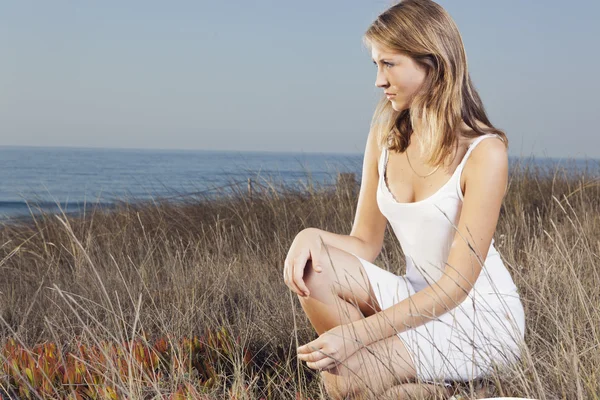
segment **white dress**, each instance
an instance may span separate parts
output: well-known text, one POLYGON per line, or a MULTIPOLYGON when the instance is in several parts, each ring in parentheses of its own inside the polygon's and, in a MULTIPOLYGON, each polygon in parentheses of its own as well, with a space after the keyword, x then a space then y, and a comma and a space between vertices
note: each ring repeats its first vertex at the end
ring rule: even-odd
MULTIPOLYGON (((415 366, 418 378, 426 382, 444 382, 469 380, 490 374, 493 362, 500 366, 517 361, 519 357, 519 344, 524 338, 525 322, 524 311, 517 289, 492 241, 490 248, 477 281, 465 301, 455 308, 437 318, 417 327, 397 334, 405 345, 415 366)), ((475 139, 469 147, 463 159, 447 183, 429 198, 413 203, 400 203, 395 200, 384 179, 388 150, 384 148, 378 164, 379 180, 377 191, 377 203, 382 213, 388 220, 406 256, 406 275, 398 276, 375 265, 355 255, 364 267, 381 309, 386 309, 435 282, 442 276, 444 268, 459 220, 463 197, 460 185, 460 177, 465 163, 473 149, 483 140, 496 134, 486 134, 475 139)))

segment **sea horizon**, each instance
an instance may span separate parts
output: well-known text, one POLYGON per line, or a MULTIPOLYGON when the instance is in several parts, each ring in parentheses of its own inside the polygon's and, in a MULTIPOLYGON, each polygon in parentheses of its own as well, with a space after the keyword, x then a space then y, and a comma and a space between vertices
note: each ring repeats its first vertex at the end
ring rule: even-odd
MULTIPOLYGON (((344 155, 363 155, 363 151, 357 152, 353 152, 341 151, 337 152, 327 151, 319 152, 315 151, 255 150, 202 149, 166 148, 121 147, 87 146, 46 146, 24 145, 0 145, 0 149, 6 148, 39 149, 58 149, 89 150, 131 151, 156 152, 206 152, 227 153, 284 154, 321 154, 344 155)), ((561 156, 542 156, 533 154, 517 156, 511 155, 509 149, 509 159, 515 160, 519 158, 523 159, 534 158, 549 160, 564 160, 587 161, 600 162, 600 158, 589 157, 585 156, 573 156, 569 155, 561 156)))
MULTIPOLYGON (((146 200, 168 197, 185 199, 200 194, 209 197, 228 193, 228 186, 245 184, 249 180, 259 183, 267 181, 282 187, 303 190, 308 184, 328 186, 335 184, 338 173, 353 173, 358 183, 362 174, 363 153, 345 153, 241 150, 237 151, 196 149, 106 148, 63 146, 24 146, 2 145, 0 149, 0 222, 28 216, 32 205, 50 213, 60 213, 59 203, 66 211, 82 212, 84 207, 90 204, 111 208, 122 202, 146 200)), ((600 176, 600 160, 588 159, 545 157, 519 157, 509 156, 509 167, 514 167, 519 161, 532 164, 550 170, 553 166, 564 167, 566 171, 574 172, 588 170, 591 174, 600 176)))

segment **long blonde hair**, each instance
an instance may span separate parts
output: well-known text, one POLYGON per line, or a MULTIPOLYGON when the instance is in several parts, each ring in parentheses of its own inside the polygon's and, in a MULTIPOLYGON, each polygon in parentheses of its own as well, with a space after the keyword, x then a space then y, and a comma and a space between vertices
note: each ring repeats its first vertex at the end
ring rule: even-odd
POLYGON ((413 98, 409 109, 398 111, 393 110, 390 102, 383 94, 376 107, 371 123, 371 129, 376 131, 380 148, 385 146, 390 150, 404 152, 408 146, 416 121, 419 121, 421 154, 426 163, 435 166, 446 163, 453 154, 452 149, 458 145, 458 138, 455 132, 460 126, 463 120, 474 132, 464 133, 466 137, 472 138, 488 133, 497 133, 508 148, 508 140, 502 131, 492 126, 486 114, 484 107, 468 73, 466 54, 461 36, 455 23, 447 12, 439 5, 431 0, 403 0, 385 11, 371 24, 364 35, 363 41, 367 47, 377 44, 410 57, 417 63, 426 68, 427 72, 423 85, 413 98), (490 128, 484 130, 476 124, 479 120, 490 128))

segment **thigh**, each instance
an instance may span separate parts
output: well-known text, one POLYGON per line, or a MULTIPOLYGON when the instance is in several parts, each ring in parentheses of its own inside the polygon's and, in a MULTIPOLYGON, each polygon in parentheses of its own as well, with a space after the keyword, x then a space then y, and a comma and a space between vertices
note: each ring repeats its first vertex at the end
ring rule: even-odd
POLYGON ((414 381, 416 377, 416 371, 407 349, 399 336, 395 335, 389 338, 375 342, 358 351, 336 367, 322 373, 325 383, 329 388, 344 393, 363 393, 371 395, 380 395, 393 386, 414 381))
POLYGON ((324 270, 320 273, 316 273, 310 265, 306 268, 305 277, 306 282, 309 286, 313 284, 320 285, 325 284, 333 286, 335 291, 339 297, 348 302, 356 305, 360 310, 364 316, 369 316, 381 310, 374 293, 372 286, 369 281, 368 276, 360 260, 352 254, 332 246, 326 245, 320 255, 320 264, 324 270))
MULTIPOLYGON (((450 347, 449 356, 456 360, 465 360, 462 365, 475 364, 469 368, 469 372, 473 371, 480 376, 490 374, 493 370, 493 365, 500 366, 507 366, 518 361, 520 354, 521 331, 518 323, 512 321, 510 312, 513 310, 504 311, 502 306, 497 306, 495 310, 469 309, 462 313, 457 312, 457 326, 460 322, 460 329, 454 329, 451 340, 458 345, 450 347), (471 354, 468 360, 464 359, 462 348, 468 350, 471 354)), ((515 311, 518 316, 518 303, 515 311)), ((462 376, 467 376, 466 370, 462 376)))
POLYGON ((413 329, 406 331, 401 334, 408 344, 420 378, 426 381, 439 381, 443 380, 464 381, 475 379, 491 372, 493 363, 504 363, 513 353, 510 343, 515 343, 508 340, 503 332, 502 325, 497 321, 502 315, 475 309, 468 299, 464 303, 435 319, 413 329))

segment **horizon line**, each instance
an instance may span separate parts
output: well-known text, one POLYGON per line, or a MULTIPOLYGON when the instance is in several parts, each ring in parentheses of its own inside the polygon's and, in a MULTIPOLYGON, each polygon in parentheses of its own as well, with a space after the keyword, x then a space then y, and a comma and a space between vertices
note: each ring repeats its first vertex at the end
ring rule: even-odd
MULTIPOLYGON (((363 152, 358 152, 306 151, 274 150, 239 150, 217 149, 205 149, 195 148, 191 149, 175 148, 146 148, 122 147, 66 146, 62 145, 54 146, 48 145, 44 146, 34 145, 0 145, 0 149, 5 148, 25 148, 48 149, 69 149, 92 150, 102 150, 129 151, 133 150, 138 151, 163 151, 186 152, 205 152, 228 153, 269 153, 280 154, 284 153, 295 154, 325 154, 357 156, 363 155, 363 152)), ((527 156, 519 155, 521 156, 510 155, 507 157, 514 159, 522 159, 534 157, 535 158, 557 160, 595 161, 600 161, 600 158, 568 156, 538 156, 533 153, 527 156)))

